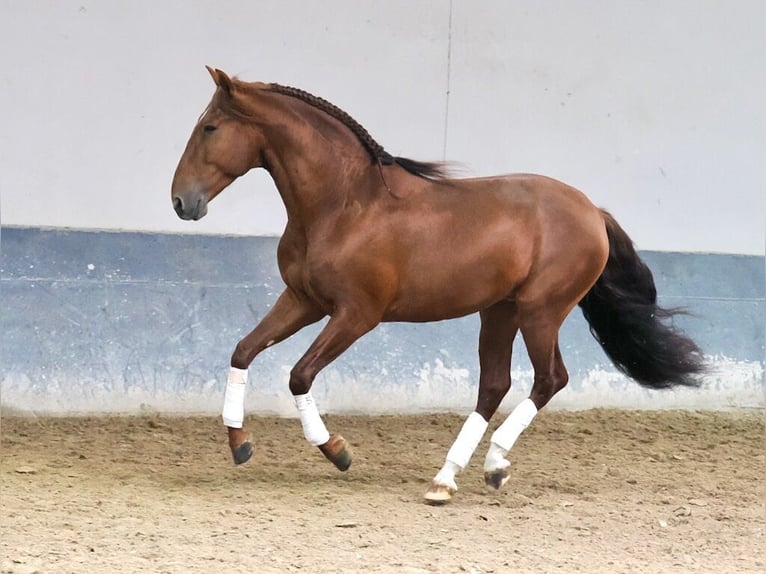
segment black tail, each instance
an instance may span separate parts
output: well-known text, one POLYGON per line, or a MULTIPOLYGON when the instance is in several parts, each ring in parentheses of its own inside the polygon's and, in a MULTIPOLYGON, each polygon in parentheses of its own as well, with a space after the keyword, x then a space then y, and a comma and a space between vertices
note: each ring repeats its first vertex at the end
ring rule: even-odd
POLYGON ((652 273, 636 252, 631 240, 610 214, 603 211, 609 243, 609 257, 603 273, 579 304, 594 336, 618 369, 645 387, 658 389, 676 386, 699 386, 698 376, 706 370, 700 349, 692 340, 668 323, 673 316, 685 312, 679 309, 663 309, 656 304, 657 295, 652 273))

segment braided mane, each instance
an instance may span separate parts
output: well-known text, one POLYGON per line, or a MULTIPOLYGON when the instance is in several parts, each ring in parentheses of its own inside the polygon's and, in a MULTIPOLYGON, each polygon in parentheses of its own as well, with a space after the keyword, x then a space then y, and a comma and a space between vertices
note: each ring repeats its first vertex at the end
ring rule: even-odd
POLYGON ((335 105, 322 98, 300 89, 272 83, 266 88, 271 91, 298 99, 326 113, 341 122, 354 133, 367 150, 374 162, 385 165, 398 164, 407 171, 418 176, 430 179, 440 180, 448 178, 447 167, 441 162, 422 162, 405 158, 395 157, 390 154, 371 136, 367 130, 346 112, 335 105))
POLYGON ((297 88, 272 83, 268 86, 270 90, 279 93, 302 100, 312 106, 323 111, 341 122, 353 132, 365 147, 374 160, 379 161, 386 165, 394 164, 394 158, 377 142, 372 137, 367 130, 347 113, 338 107, 324 99, 297 88))

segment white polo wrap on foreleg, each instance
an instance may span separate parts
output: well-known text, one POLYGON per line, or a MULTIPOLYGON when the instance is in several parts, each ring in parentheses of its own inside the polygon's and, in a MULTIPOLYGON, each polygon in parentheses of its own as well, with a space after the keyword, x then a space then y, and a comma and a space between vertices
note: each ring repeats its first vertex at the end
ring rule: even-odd
POLYGON ((311 444, 315 446, 323 445, 329 441, 330 435, 322 420, 313 398, 310 392, 303 395, 295 395, 294 398, 306 440, 311 444))
POLYGON ((532 421, 538 411, 533 401, 527 398, 518 405, 492 435, 491 442, 485 461, 485 471, 493 470, 506 467, 509 463, 505 457, 523 431, 532 421))
POLYGON ((248 375, 247 369, 239 369, 234 367, 230 367, 225 392, 222 413, 223 422, 227 427, 236 428, 242 428, 244 419, 244 407, 245 391, 248 375))

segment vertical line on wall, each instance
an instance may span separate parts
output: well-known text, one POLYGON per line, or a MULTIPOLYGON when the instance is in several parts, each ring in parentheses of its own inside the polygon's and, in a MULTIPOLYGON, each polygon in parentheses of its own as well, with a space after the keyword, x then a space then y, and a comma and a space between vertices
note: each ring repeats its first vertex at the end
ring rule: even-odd
POLYGON ((451 54, 452 32, 452 22, 453 0, 450 0, 449 5, 448 34, 447 64, 446 77, 445 111, 443 146, 442 160, 446 162, 446 156, 448 135, 449 113, 450 92, 451 84, 451 54))

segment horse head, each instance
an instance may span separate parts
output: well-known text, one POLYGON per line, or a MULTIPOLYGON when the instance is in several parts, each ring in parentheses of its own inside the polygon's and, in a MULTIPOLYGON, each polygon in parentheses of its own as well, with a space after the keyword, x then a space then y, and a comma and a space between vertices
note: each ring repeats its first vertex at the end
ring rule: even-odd
POLYGON ((213 97, 194 128, 174 174, 171 191, 172 204, 179 217, 185 220, 197 220, 206 215, 209 202, 231 183, 254 167, 260 166, 263 146, 265 142, 256 124, 248 120, 244 110, 244 93, 239 83, 220 70, 206 67, 217 87, 213 97))

